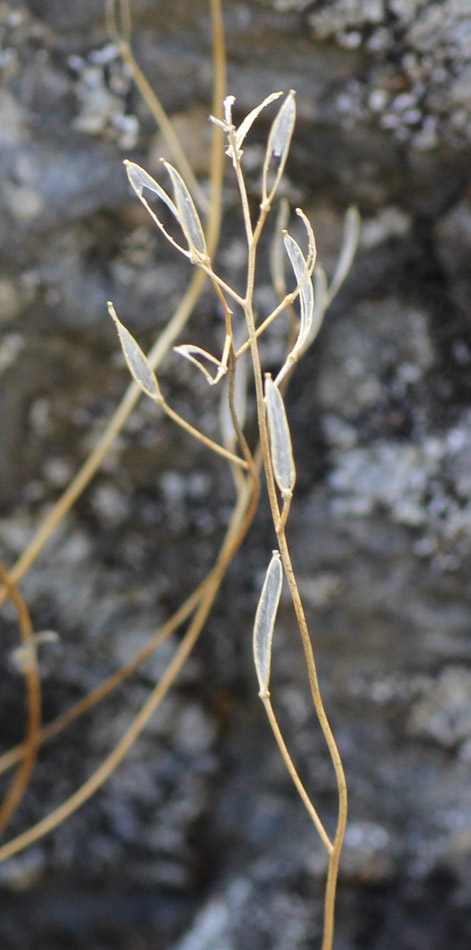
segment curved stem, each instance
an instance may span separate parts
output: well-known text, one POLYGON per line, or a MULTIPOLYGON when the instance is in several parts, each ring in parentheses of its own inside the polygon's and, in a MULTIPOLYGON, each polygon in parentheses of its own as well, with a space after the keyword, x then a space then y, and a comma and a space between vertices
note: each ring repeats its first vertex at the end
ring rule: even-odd
POLYGON ((39 732, 41 721, 41 697, 39 673, 34 638, 34 633, 28 609, 15 584, 0 560, 0 578, 17 612, 21 636, 24 647, 28 650, 29 660, 25 668, 25 676, 27 700, 27 725, 23 761, 19 768, 11 785, 9 791, 0 808, 0 835, 4 831, 7 824, 19 805, 29 782, 35 764, 39 742, 39 732))
POLYGON ((260 696, 264 705, 266 713, 279 748, 284 760, 291 778, 313 823, 317 830, 324 846, 330 855, 333 850, 333 846, 327 834, 323 824, 315 808, 310 799, 300 778, 289 753, 280 729, 272 706, 270 694, 266 693, 260 696))
MULTIPOLYGON (((47 724, 38 733, 38 747, 54 737, 75 720, 90 710, 105 698, 122 683, 164 642, 181 626, 193 611, 201 598, 210 576, 209 574, 198 586, 180 607, 130 662, 108 677, 81 699, 63 713, 47 724)), ((0 756, 0 774, 5 772, 24 757, 27 751, 27 743, 22 743, 0 756)))
POLYGON ((172 123, 155 92, 139 66, 132 52, 130 43, 131 21, 129 10, 129 5, 127 1, 121 4, 121 11, 125 16, 124 29, 120 31, 115 14, 115 0, 107 4, 107 13, 108 31, 118 49, 123 62, 127 65, 135 85, 149 109, 159 128, 166 142, 175 163, 186 183, 192 192, 197 203, 203 211, 208 211, 208 199, 198 182, 192 170, 172 123))
MULTIPOLYGON (((246 294, 244 307, 254 374, 259 432, 269 500, 273 522, 303 645, 313 703, 332 761, 336 777, 339 807, 337 827, 332 849, 329 853, 329 867, 324 906, 324 932, 322 950, 331 950, 333 938, 335 899, 339 861, 347 821, 347 789, 342 762, 330 724, 327 717, 320 690, 314 654, 303 606, 292 564, 285 532, 285 518, 281 517, 272 465, 264 401, 263 380, 253 309, 253 294, 257 245, 269 207, 269 202, 264 202, 262 206, 254 237, 248 246, 248 261, 246 294)), ((243 194, 245 187, 242 170, 238 162, 236 168, 239 190, 243 194)))
POLYGON ((335 900, 339 862, 347 822, 348 802, 346 780, 341 758, 325 709, 320 690, 315 659, 306 619, 292 564, 286 537, 284 531, 278 535, 280 551, 301 636, 314 706, 329 752, 334 768, 337 784, 339 805, 337 827, 332 850, 329 856, 329 865, 324 908, 324 932, 322 950, 331 950, 333 939, 335 900))
POLYGON ((247 468, 247 464, 245 460, 235 455, 231 451, 215 442, 189 423, 173 409, 163 399, 157 403, 166 414, 182 428, 215 453, 227 459, 232 464, 242 468, 247 468))
MULTIPOLYGON (((93 478, 142 394, 140 387, 134 382, 130 384, 97 445, 86 460, 73 480, 55 504, 10 572, 11 581, 16 584, 35 561, 52 534, 93 478)), ((194 273, 187 290, 166 328, 156 341, 148 355, 150 365, 155 370, 186 324, 202 291, 206 278, 203 272, 199 270, 194 273)), ((223 148, 223 132, 213 124, 212 135, 211 158, 210 201, 206 227, 206 238, 209 256, 214 256, 219 237, 221 214, 221 197, 224 161, 223 148)), ((214 115, 220 115, 225 86, 225 49, 220 0, 211 0, 211 7, 213 26, 214 88, 212 109, 214 115)), ((0 605, 7 596, 6 586, 0 587, 0 605)))
POLYGON ((18 836, 0 847, 0 862, 12 856, 41 838, 60 824, 87 801, 105 782, 124 758, 167 693, 192 650, 201 632, 228 566, 241 543, 253 519, 258 502, 258 494, 253 480, 248 480, 240 494, 218 558, 213 570, 208 577, 203 596, 188 629, 173 658, 162 677, 122 738, 92 776, 71 796, 49 815, 18 836))

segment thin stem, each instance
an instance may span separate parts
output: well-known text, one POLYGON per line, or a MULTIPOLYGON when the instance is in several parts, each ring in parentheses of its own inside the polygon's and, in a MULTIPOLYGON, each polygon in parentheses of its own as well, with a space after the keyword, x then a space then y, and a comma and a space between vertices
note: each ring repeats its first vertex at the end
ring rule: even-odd
MULTIPOLYGON (((130 384, 97 445, 86 460, 73 480, 55 504, 10 572, 11 581, 16 584, 35 561, 52 534, 86 488, 98 470, 142 394, 140 387, 134 382, 130 384)), ((148 355, 150 365, 156 369, 188 321, 204 286, 206 276, 199 270, 194 273, 187 290, 166 328, 156 341, 148 355)), ((221 218, 221 197, 224 161, 222 144, 223 136, 221 129, 214 125, 212 131, 210 198, 206 227, 206 237, 209 257, 213 257, 218 243, 221 218)), ((211 9, 213 29, 214 84, 213 103, 213 114, 220 115, 226 80, 225 46, 220 0, 211 0, 211 9)), ((7 592, 5 585, 0 590, 0 605, 4 602, 7 592)), ((157 123, 159 117, 154 113, 157 123)))
MULTIPOLYGON (((347 792, 344 771, 339 752, 325 710, 320 690, 314 654, 299 590, 293 569, 278 501, 270 450, 264 400, 262 371, 253 311, 253 295, 256 255, 256 245, 262 230, 269 208, 269 202, 262 202, 259 219, 253 238, 248 247, 247 285, 244 309, 248 332, 254 373, 259 431, 269 499, 273 522, 303 645, 312 697, 317 716, 334 766, 338 790, 339 810, 337 828, 332 850, 329 854, 329 868, 325 899, 323 950, 331 950, 333 936, 335 897, 339 860, 345 831, 347 814, 347 792)), ((236 162, 236 172, 240 191, 245 187, 240 162, 236 162)))
POLYGON ((246 186, 240 163, 240 159, 238 158, 239 152, 236 139, 236 132, 235 127, 231 126, 228 134, 231 150, 234 157, 234 166, 237 178, 242 209, 247 242, 248 247, 252 246, 254 242, 254 235, 246 186))
POLYGON ((0 560, 0 578, 10 598, 16 609, 22 642, 29 655, 24 674, 26 686, 27 704, 27 722, 23 761, 17 772, 6 797, 0 808, 0 834, 2 834, 10 819, 19 806, 28 784, 35 764, 39 742, 39 732, 41 721, 41 696, 40 683, 33 627, 28 609, 15 584, 0 560))
POLYGON ((234 464, 242 468, 247 468, 247 462, 242 459, 224 447, 215 442, 189 423, 174 410, 163 399, 158 401, 158 404, 166 414, 182 428, 215 453, 225 458, 234 464))
POLYGON ((330 855, 333 850, 333 845, 328 836, 324 826, 317 812, 308 795, 296 769, 289 753, 281 732, 272 706, 270 694, 268 692, 260 695, 268 718, 277 743, 291 778, 297 790, 310 817, 318 832, 324 846, 330 855))
POLYGON ((238 304, 242 307, 244 306, 244 299, 220 277, 214 272, 211 266, 200 260, 194 262, 202 272, 212 280, 218 284, 220 288, 238 304))
MULTIPOLYGON (((198 182, 193 172, 173 126, 164 109, 158 97, 140 68, 132 52, 129 35, 123 36, 120 32, 115 13, 116 2, 113 0, 107 4, 107 12, 108 30, 114 42, 117 46, 122 59, 129 69, 135 84, 160 129, 180 173, 193 194, 198 205, 204 211, 208 211, 208 199, 198 182)), ((127 0, 122 6, 122 12, 127 14, 126 19, 130 28, 129 6, 127 0)))
POLYGON ((283 499, 283 505, 278 524, 276 529, 277 533, 284 533, 291 506, 292 499, 292 495, 291 495, 283 499))
POLYGON ((197 641, 223 579, 227 567, 241 543, 253 519, 258 502, 258 495, 253 480, 249 480, 240 494, 216 564, 210 575, 201 600, 191 623, 173 658, 162 677, 122 738, 96 771, 78 790, 49 815, 0 848, 0 862, 12 856, 41 838, 60 824, 89 799, 103 784, 118 766, 166 695, 197 641))
POLYGON ((348 804, 346 780, 341 757, 326 713, 321 694, 314 654, 300 595, 292 564, 286 537, 284 531, 277 532, 277 538, 303 645, 310 686, 315 709, 329 752, 333 764, 337 782, 339 806, 337 826, 332 852, 329 857, 329 870, 325 897, 323 950, 331 950, 333 937, 335 906, 335 899, 339 861, 346 827, 348 804))
MULTIPOLYGON (((115 440, 123 428, 130 414, 143 392, 137 383, 131 382, 94 450, 90 454, 72 481, 54 505, 25 550, 11 570, 10 577, 13 582, 17 583, 34 562, 54 531, 86 488, 100 467, 115 440)), ((205 278, 201 272, 195 272, 189 286, 172 319, 158 339, 148 355, 149 362, 153 369, 157 367, 168 350, 187 322, 200 295, 205 278)), ((0 591, 0 605, 7 596, 5 586, 0 591)))
MULTIPOLYGON (((52 738, 78 718, 90 710, 120 685, 164 642, 180 627, 194 610, 204 591, 210 575, 208 575, 198 586, 180 607, 132 660, 107 678, 80 700, 59 716, 43 727, 38 733, 38 747, 52 738)), ((0 756, 0 775, 6 771, 25 756, 27 749, 27 743, 22 743, 0 756)))

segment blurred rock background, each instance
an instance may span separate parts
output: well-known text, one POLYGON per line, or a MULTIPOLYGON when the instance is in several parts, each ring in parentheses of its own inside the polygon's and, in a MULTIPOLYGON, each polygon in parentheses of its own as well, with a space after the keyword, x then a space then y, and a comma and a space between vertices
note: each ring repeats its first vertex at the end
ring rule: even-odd
MULTIPOLYGON (((332 272, 347 204, 358 203, 363 219, 361 245, 352 273, 332 308, 318 342, 294 375, 287 399, 300 478, 288 532, 317 650, 324 694, 344 759, 352 799, 338 903, 336 950, 467 950, 471 944, 471 667, 469 558, 471 549, 471 12, 467 0, 230 0, 225 10, 231 91, 241 117, 272 90, 296 88, 299 117, 284 192, 314 220, 322 262, 332 272)), ((112 298, 122 319, 146 347, 166 323, 188 280, 188 268, 160 238, 127 187, 122 159, 130 156, 156 174, 163 143, 105 31, 102 0, 0 2, 0 72, 0 554, 11 565, 96 441, 128 382, 105 303, 112 298)), ((168 699, 114 777, 68 824, 0 868, 2 948, 9 950, 311 950, 319 946, 324 856, 285 773, 259 703, 251 653, 252 620, 274 537, 264 505, 243 551, 233 565, 197 650, 168 699)), ((210 567, 230 511, 232 488, 225 468, 141 401, 102 470, 22 583, 37 629, 57 629, 61 641, 40 647, 45 718, 51 719, 136 652, 210 567)), ((133 0, 134 48, 139 61, 175 121, 198 173, 205 180, 211 87, 210 20, 204 0, 133 0)), ((89 775, 124 731, 173 651, 174 643, 155 655, 121 691, 42 750, 33 783, 9 833, 23 829, 57 805, 89 775)), ((331 828, 336 810, 332 770, 312 714, 296 629, 287 599, 283 600, 274 649, 273 696, 296 762, 331 828)), ((159 375, 172 406, 217 437, 216 396, 192 367, 171 354, 159 375)), ((23 737, 23 686, 10 658, 18 637, 12 612, 2 609, 1 742, 5 749, 23 737)), ((235 284, 243 280, 244 248, 234 186, 228 173, 219 268, 235 284)), ((222 337, 222 323, 212 296, 206 293, 182 339, 204 345, 222 337)), ((245 156, 255 201, 266 126, 261 120, 247 145, 245 156)), ((260 314, 272 303, 268 273, 262 262, 256 296, 260 314)), ((263 346, 267 365, 276 365, 280 341, 275 330, 263 346)))

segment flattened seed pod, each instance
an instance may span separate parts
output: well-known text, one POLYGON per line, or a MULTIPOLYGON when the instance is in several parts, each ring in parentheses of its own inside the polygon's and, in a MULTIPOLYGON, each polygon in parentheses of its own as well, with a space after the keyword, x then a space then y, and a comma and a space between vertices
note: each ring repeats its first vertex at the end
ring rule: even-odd
POLYGON ((173 348, 175 352, 179 353, 196 366, 203 374, 210 385, 214 385, 218 380, 226 371, 221 361, 199 346, 190 344, 182 344, 173 348), (218 374, 213 377, 201 360, 197 358, 198 355, 210 363, 218 368, 218 374))
POLYGON ((202 226, 192 198, 186 185, 181 176, 173 166, 165 160, 163 163, 168 171, 173 185, 175 201, 178 213, 177 217, 189 245, 190 251, 205 256, 207 252, 204 234, 202 226))
POLYGON ((353 259, 357 249, 360 232, 361 220, 358 210, 352 206, 347 211, 345 217, 343 238, 342 245, 335 272, 328 291, 328 302, 331 302, 340 288, 352 265, 353 259))
POLYGON ((261 104, 256 107, 247 115, 238 128, 236 132, 236 143, 238 148, 240 149, 243 142, 258 115, 271 103, 284 94, 281 92, 276 92, 265 98, 261 104))
POLYGON ((283 238, 285 248, 289 258, 298 284, 300 288, 300 312, 301 316, 299 334, 294 350, 301 351, 309 334, 313 316, 314 306, 314 295, 312 282, 304 256, 297 242, 286 232, 283 238))
MULTIPOLYGON (((243 354, 237 361, 235 372, 233 398, 234 409, 240 428, 243 429, 246 417, 247 399, 247 381, 248 371, 246 354, 243 354)), ((220 423, 224 444, 234 450, 237 440, 229 404, 229 379, 223 389, 220 405, 220 423)))
POLYGON ((260 694, 262 698, 268 691, 271 667, 271 654, 274 629, 280 598, 283 580, 283 570, 279 550, 274 550, 267 570, 256 613, 254 625, 253 641, 254 659, 259 685, 260 694))
POLYGON ((296 108, 295 104, 294 91, 292 90, 288 95, 281 107, 273 123, 269 139, 269 146, 274 156, 280 158, 280 161, 284 163, 288 152, 296 118, 296 108))
POLYGON ((270 440, 271 453, 274 475, 279 488, 283 496, 291 496, 295 484, 296 474, 292 450, 291 437, 283 399, 279 390, 274 383, 269 373, 265 375, 265 399, 270 440))
MULTIPOLYGON (((126 159, 124 162, 129 181, 137 196, 142 200, 144 188, 156 195, 163 201, 175 217, 178 217, 177 208, 165 191, 154 178, 139 165, 126 159)), ((144 203, 147 208, 147 204, 144 199, 144 203)))
POLYGON ((153 399, 157 401, 161 399, 161 395, 156 376, 147 358, 132 335, 121 322, 118 317, 112 303, 108 301, 108 310, 116 326, 122 349, 125 359, 132 376, 143 392, 153 399))
POLYGON ((272 199, 276 191, 286 164, 296 117, 295 92, 291 90, 282 104, 272 124, 268 138, 262 174, 262 196, 264 201, 272 199), (278 160, 278 166, 273 184, 269 193, 268 178, 272 159, 278 160))

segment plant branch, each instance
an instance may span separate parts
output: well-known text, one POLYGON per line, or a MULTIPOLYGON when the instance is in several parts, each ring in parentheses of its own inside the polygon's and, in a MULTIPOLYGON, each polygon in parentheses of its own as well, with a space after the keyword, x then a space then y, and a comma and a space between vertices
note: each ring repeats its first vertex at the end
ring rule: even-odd
POLYGON ((39 742, 39 732, 41 721, 41 696, 40 683, 33 627, 28 609, 16 586, 0 560, 0 578, 9 597, 16 609, 22 642, 28 656, 28 661, 25 665, 24 672, 27 700, 27 719, 26 738, 23 745, 24 751, 23 760, 10 787, 9 791, 0 808, 0 834, 3 833, 9 821, 18 807, 28 785, 35 764, 39 742))

